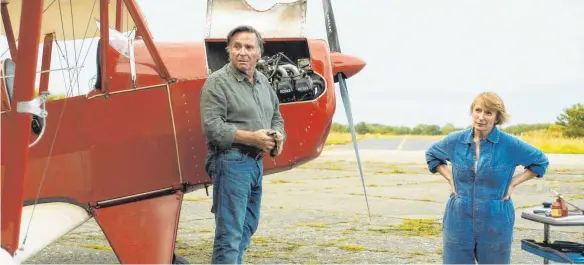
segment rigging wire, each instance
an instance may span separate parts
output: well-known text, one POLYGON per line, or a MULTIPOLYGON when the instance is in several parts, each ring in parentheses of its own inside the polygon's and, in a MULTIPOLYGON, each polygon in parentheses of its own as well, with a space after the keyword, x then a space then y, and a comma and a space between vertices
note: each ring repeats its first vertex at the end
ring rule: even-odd
MULTIPOLYGON (((43 14, 54 4, 56 0, 52 0, 52 2, 42 11, 42 15, 43 14)), ((6 54, 9 50, 9 48, 5 50, 0 56, 0 58, 6 54)), ((14 41, 16 42, 19 40, 17 39, 14 41)))
MULTIPOLYGON (((79 70, 75 72, 77 74, 75 80, 71 80, 71 74, 69 71, 69 81, 70 85, 67 89, 67 95, 64 100, 59 119, 58 119, 55 131, 47 157, 45 166, 41 178, 33 206, 33 208, 23 240, 20 250, 23 250, 26 242, 36 207, 46 177, 49 164, 58 134, 61 123, 68 100, 67 99, 73 92, 73 82, 77 83, 78 88, 79 86, 79 78, 80 72, 79 70)), ((69 68, 68 56, 65 57, 57 40, 53 40, 57 44, 57 48, 61 55, 59 58, 59 62, 62 66, 62 59, 65 59, 68 67, 69 68)), ((83 179, 88 200, 89 198, 89 191, 87 181, 86 173, 84 170, 83 179)), ((91 47, 98 31, 97 27, 89 47, 91 47)), ((81 57, 80 53, 78 59, 77 57, 76 48, 74 51, 76 55, 76 61, 75 65, 77 66, 78 61, 81 57)), ((85 56, 81 65, 84 65, 88 55, 89 55, 89 49, 85 56)), ((87 31, 91 20, 89 18, 84 35, 86 37, 87 31)), ((64 74, 62 71, 63 82, 66 83, 66 79, 64 74)), ((62 17, 61 16, 62 27, 64 29, 62 17)), ((65 41, 65 37, 63 34, 63 41, 65 41)), ((85 38, 83 39, 82 45, 84 44, 85 38)), ((73 14, 71 18, 73 22, 73 14)), ((92 15, 94 10, 92 9, 92 15)), ((45 123, 43 126, 47 126, 45 123)), ((67 51, 66 46, 65 49, 67 51)), ((95 7, 95 0, 94 5, 95 7)))
MULTIPOLYGON (((85 29, 84 36, 78 56, 75 39, 73 44, 75 67, 70 66, 67 46, 65 42, 66 41, 61 0, 59 0, 59 11, 61 23, 61 27, 63 31, 63 40, 65 52, 60 47, 57 38, 53 39, 59 53, 59 64, 61 65, 61 69, 69 69, 68 78, 65 77, 65 73, 61 72, 63 83, 68 84, 66 87, 66 93, 60 115, 58 119, 55 131, 43 171, 33 206, 32 212, 28 224, 21 246, 18 250, 23 250, 30 230, 30 227, 40 195, 47 172, 58 134, 67 103, 67 99, 73 95, 74 86, 77 86, 77 91, 79 95, 81 93, 79 85, 80 84, 79 77, 81 72, 78 68, 78 63, 82 56, 83 47, 87 38, 87 33, 95 7, 96 0, 94 0, 94 4, 85 29), (65 60, 66 68, 63 68, 63 60, 65 60)), ((87 179, 87 175, 84 168, 83 177, 87 199, 89 199, 89 192, 87 179)), ((74 18, 72 4, 70 6, 71 21, 73 37, 75 36, 74 29, 74 18)), ((89 46, 91 48, 98 32, 97 27, 89 46)), ((43 14, 54 4, 56 0, 52 0, 52 2, 43 10, 43 14)), ((85 65, 85 62, 89 54, 89 48, 80 65, 85 65)), ((130 27, 127 22, 129 12, 126 12, 126 27, 130 27)), ((10 49, 6 49, 0 56, 0 57, 4 56, 10 49)), ((136 31, 136 26, 134 26, 132 31, 136 31)), ((43 72, 51 72, 51 70, 46 71, 40 71, 43 72)), ((43 126, 47 126, 45 123, 43 126)))
MULTIPOLYGON (((77 66, 78 59, 77 54, 76 44, 77 42, 75 39, 75 29, 73 11, 73 2, 75 1, 70 1, 69 7, 70 7, 71 22, 71 26, 73 38, 73 45, 75 61, 75 66, 77 66)), ((80 93, 79 88, 78 86, 78 94, 80 93)), ((74 73, 73 74, 74 76, 74 73)))

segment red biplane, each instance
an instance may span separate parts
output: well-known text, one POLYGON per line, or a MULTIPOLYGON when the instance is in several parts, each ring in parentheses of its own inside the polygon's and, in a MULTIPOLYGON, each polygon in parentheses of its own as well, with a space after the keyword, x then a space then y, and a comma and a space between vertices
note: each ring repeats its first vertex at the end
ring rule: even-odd
MULTIPOLYGON (((359 72, 366 65, 362 60, 340 53, 332 7, 328 0, 323 1, 328 40, 306 38, 303 34, 306 17, 306 0, 275 5, 267 11, 257 12, 243 0, 209 0, 207 4, 207 36, 198 42, 154 42, 136 0, 0 0, 4 34, 8 42, 10 58, 1 61, 1 247, 2 263, 21 263, 57 239, 94 217, 121 263, 166 263, 181 262, 173 256, 182 200, 185 193, 206 188, 213 183, 203 168, 207 150, 200 126, 199 94, 208 74, 227 64, 226 35, 229 30, 240 24, 251 24, 262 33, 266 41, 262 59, 258 63, 258 69, 269 77, 280 100, 288 139, 281 155, 273 162, 268 156, 265 161, 265 175, 280 172, 317 158, 320 154, 330 129, 335 108, 335 83, 339 83, 349 123, 353 129, 345 80, 359 72), (51 100, 47 98, 53 45, 63 41, 92 38, 92 32, 96 32, 99 47, 90 62, 97 65, 96 81, 90 93, 51 100), (121 32, 124 27, 135 28, 135 37, 127 38, 121 32), (37 62, 42 44, 41 71, 37 73, 37 62), (40 74, 38 95, 35 90, 36 74, 40 74)), ((357 144, 353 141, 358 160, 357 144)))

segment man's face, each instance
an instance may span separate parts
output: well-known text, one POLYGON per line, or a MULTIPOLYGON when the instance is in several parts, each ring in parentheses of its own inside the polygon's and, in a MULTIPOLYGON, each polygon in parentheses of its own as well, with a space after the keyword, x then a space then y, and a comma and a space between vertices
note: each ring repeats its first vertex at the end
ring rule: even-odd
POLYGON ((247 74, 253 73, 258 60, 260 56, 260 51, 258 45, 258 41, 255 34, 250 32, 240 32, 235 34, 232 38, 229 49, 229 55, 231 63, 235 66, 238 70, 247 74))

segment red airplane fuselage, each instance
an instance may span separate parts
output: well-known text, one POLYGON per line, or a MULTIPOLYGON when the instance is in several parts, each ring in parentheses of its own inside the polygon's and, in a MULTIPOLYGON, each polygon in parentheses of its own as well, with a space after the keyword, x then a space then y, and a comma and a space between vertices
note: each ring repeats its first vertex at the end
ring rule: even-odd
MULTIPOLYGON (((37 199, 44 201, 64 200, 83 205, 93 205, 98 202, 172 187, 179 188, 184 183, 191 185, 211 183, 204 166, 207 150, 206 141, 201 129, 199 109, 199 94, 208 74, 207 69, 220 67, 226 63, 225 43, 221 41, 186 43, 158 43, 157 48, 170 74, 177 81, 169 84, 159 77, 154 63, 144 45, 136 41, 136 89, 132 86, 129 60, 109 48, 107 70, 109 74, 107 96, 101 90, 94 90, 87 95, 66 98, 47 102, 48 117, 46 124, 46 131, 40 141, 30 149, 24 192, 25 205, 37 199)), ((266 39, 266 51, 284 52, 287 56, 308 57, 314 71, 324 78, 326 88, 315 100, 281 103, 280 109, 285 121, 285 129, 288 137, 282 153, 274 162, 267 156, 264 161, 266 175, 285 170, 315 158, 320 154, 329 131, 335 109, 335 98, 333 76, 333 67, 326 42, 322 40, 288 39, 266 39), (286 54, 301 51, 304 44, 306 54, 286 54)), ((11 121, 9 112, 2 117, 2 131, 11 129, 11 121)), ((10 139, 2 139, 2 149, 10 147, 10 139)), ((30 142, 39 136, 32 131, 30 142)), ((349 66, 361 70, 363 64, 349 66)))
MULTIPOLYGON (((201 42, 154 42, 137 4, 132 0, 117 0, 113 14, 110 1, 99 0, 99 24, 101 29, 108 29, 115 20, 115 29, 120 32, 124 19, 123 10, 127 9, 136 27, 136 35, 141 37, 122 45, 134 43, 129 53, 122 55, 111 46, 110 30, 99 30, 100 44, 94 62, 98 62, 96 83, 99 87, 86 94, 46 102, 47 120, 39 127, 35 115, 31 126, 30 117, 36 110, 23 108, 33 96, 41 36, 45 36, 43 49, 39 93, 48 89, 52 45, 55 36, 64 36, 65 32, 53 34, 52 17, 62 16, 59 8, 52 10, 41 1, 3 1, 1 10, 12 61, 3 61, 0 81, 1 125, 1 169, 2 237, 0 259, 7 255, 22 261, 92 217, 96 220, 121 263, 169 263, 173 258, 183 194, 213 183, 205 170, 207 151, 206 139, 202 133, 199 109, 200 92, 209 74, 228 63, 225 39, 207 39, 201 42), (15 34, 8 15, 10 7, 20 23, 15 34), (13 83, 6 74, 5 66, 15 70, 13 83), (27 234, 31 243, 23 248, 27 234), (22 223, 29 222, 36 224, 31 227, 22 223), (26 143, 36 143, 27 148, 26 143)), ((330 2, 324 1, 328 41, 302 38, 266 38, 258 69, 270 77, 279 100, 287 137, 282 154, 273 161, 268 155, 264 159, 264 174, 268 175, 289 169, 319 157, 329 132, 336 103, 334 85, 338 78, 354 76, 366 65, 362 60, 340 53, 330 2)), ((276 23, 266 36, 301 36, 306 10, 304 1, 293 5, 278 5, 270 12, 262 12, 276 23)), ((244 17, 253 10, 242 1, 223 1, 215 0, 210 13, 222 19, 238 3, 236 10, 244 17)), ((97 2, 86 2, 77 14, 92 14, 97 2)), ((223 36, 222 22, 216 22, 209 36, 223 36)), ((73 78, 74 84, 65 84, 68 92, 86 81, 73 78)), ((341 81, 342 92, 347 91, 341 81)))

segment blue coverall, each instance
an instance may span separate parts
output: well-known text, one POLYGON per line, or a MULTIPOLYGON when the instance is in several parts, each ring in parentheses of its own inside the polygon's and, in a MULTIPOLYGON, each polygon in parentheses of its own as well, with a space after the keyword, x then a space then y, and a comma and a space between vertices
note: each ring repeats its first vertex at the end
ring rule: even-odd
POLYGON ((431 146, 426 153, 426 162, 431 173, 436 173, 436 167, 441 164, 451 163, 456 195, 451 195, 446 205, 443 221, 443 264, 459 263, 468 264, 480 263, 501 264, 510 264, 511 245, 513 240, 513 229, 515 218, 512 199, 504 200, 517 165, 521 165, 537 173, 537 177, 543 177, 549 164, 547 157, 539 150, 512 136, 499 130, 495 126, 486 139, 481 140, 478 160, 475 166, 476 146, 473 140, 473 128, 451 133, 431 146))

